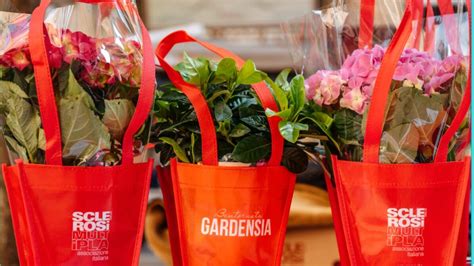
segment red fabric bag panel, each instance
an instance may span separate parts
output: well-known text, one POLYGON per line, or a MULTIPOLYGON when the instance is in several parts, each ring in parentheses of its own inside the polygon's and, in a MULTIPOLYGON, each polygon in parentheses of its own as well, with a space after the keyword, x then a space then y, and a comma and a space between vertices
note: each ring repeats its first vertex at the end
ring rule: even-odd
MULTIPOLYGON (((293 193, 296 177, 280 164, 283 152, 283 140, 278 130, 278 119, 270 118, 269 123, 272 141, 272 153, 267 165, 254 167, 226 166, 218 166, 217 140, 214 124, 206 102, 199 89, 185 82, 180 75, 164 59, 173 46, 178 43, 189 42, 196 42, 220 56, 233 58, 240 67, 244 61, 231 53, 195 39, 182 30, 168 35, 158 46, 156 53, 161 65, 174 85, 188 97, 195 110, 201 130, 203 158, 202 165, 181 163, 175 159, 171 160, 170 172, 166 169, 159 170, 165 203, 167 220, 170 226, 170 235, 174 264, 182 265, 280 265, 290 205, 293 193)), ((263 82, 253 87, 264 107, 276 109, 276 103, 270 91, 263 82)))
POLYGON ((8 167, 4 166, 3 170, 10 204, 21 265, 137 265, 140 254, 143 231, 144 216, 147 203, 152 163, 135 164, 112 167, 71 167, 25 164, 18 162, 16 166, 8 167))
MULTIPOLYGON (((110 167, 75 167, 62 165, 62 148, 60 128, 49 64, 46 54, 43 18, 50 1, 43 0, 31 17, 30 47, 35 76, 41 118, 46 138, 46 165, 26 164, 20 160, 13 166, 3 165, 2 169, 8 194, 17 246, 21 265, 138 265, 140 255, 143 232, 144 219, 147 203, 153 162, 134 164, 133 137, 144 124, 152 105, 155 86, 155 71, 152 45, 146 28, 142 25, 143 51, 144 56, 141 85, 136 110, 125 133, 122 148, 122 165, 110 167)), ((93 4, 104 1, 88 1, 93 4)), ((123 5, 131 3, 124 0, 123 5)))

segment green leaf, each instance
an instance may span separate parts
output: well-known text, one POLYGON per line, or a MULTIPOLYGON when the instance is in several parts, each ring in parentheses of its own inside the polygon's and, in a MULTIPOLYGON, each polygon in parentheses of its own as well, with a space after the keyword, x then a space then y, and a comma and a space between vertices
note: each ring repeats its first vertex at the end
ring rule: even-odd
POLYGON ((16 153, 16 156, 17 154, 19 158, 26 162, 29 162, 29 157, 27 152, 25 148, 21 145, 14 139, 6 135, 4 136, 6 141, 6 142, 12 151, 16 153))
POLYGON ((232 129, 229 135, 229 137, 237 138, 242 137, 246 135, 252 131, 248 128, 248 127, 241 123, 240 123, 232 129))
POLYGON ((287 92, 269 78, 267 77, 265 80, 272 90, 272 92, 274 95, 279 107, 282 111, 287 109, 288 107, 288 97, 287 92))
POLYGON ((332 117, 325 113, 316 111, 311 114, 311 117, 315 118, 318 122, 319 124, 323 126, 327 129, 329 129, 334 121, 332 117))
POLYGON ((394 95, 392 101, 396 103, 389 106, 391 106, 386 119, 386 125, 384 130, 388 131, 401 125, 410 123, 414 125, 418 131, 420 136, 420 141, 419 146, 426 145, 431 146, 433 151, 437 140, 442 131, 443 130, 437 130, 444 125, 447 117, 446 111, 444 109, 445 104, 443 102, 446 98, 425 96, 422 91, 418 89, 409 87, 403 87, 394 91, 394 95))
POLYGON ((214 107, 214 113, 216 121, 218 121, 218 122, 226 120, 232 118, 232 111, 230 107, 226 104, 223 102, 218 102, 214 107))
POLYGON ((175 140, 167 137, 161 137, 159 140, 171 146, 172 147, 174 152, 180 161, 188 163, 190 162, 185 152, 175 140))
POLYGON ((406 123, 408 124, 403 124, 390 129, 384 132, 381 141, 381 151, 380 162, 383 163, 397 164, 398 163, 414 163, 417 156, 418 147, 420 138, 418 131, 414 125, 410 123, 406 123))
POLYGON ((45 136, 44 129, 40 128, 38 135, 38 148, 44 151, 46 150, 46 140, 45 136))
POLYGON ((305 95, 305 87, 304 78, 302 75, 298 75, 291 80, 290 85, 290 100, 291 106, 293 106, 294 111, 292 117, 299 115, 299 113, 303 110, 305 103, 306 100, 305 95))
POLYGON ((300 123, 287 121, 280 121, 279 124, 279 128, 280 132, 283 137, 283 138, 292 143, 294 143, 298 140, 299 136, 301 130, 305 131, 309 129, 308 125, 300 123))
POLYGON ((267 121, 267 119, 265 115, 260 115, 259 112, 251 107, 242 107, 240 108, 239 109, 239 116, 241 121, 243 122, 248 126, 257 130, 265 132, 268 132, 267 121))
POLYGON ((266 138, 261 136, 255 135, 251 135, 241 140, 235 147, 232 153, 232 158, 236 161, 244 163, 255 163, 266 158, 270 153, 271 149, 271 145, 270 141, 266 138))
POLYGON ((14 75, 13 74, 13 79, 12 81, 23 90, 27 90, 28 86, 28 82, 25 79, 23 75, 18 69, 14 69, 13 71, 14 75))
POLYGON ((336 134, 338 137, 340 139, 346 143, 362 143, 363 139, 362 130, 362 116, 351 110, 346 108, 344 108, 337 111, 334 116, 334 121, 333 121, 336 134))
MULTIPOLYGON (((69 97, 77 97, 81 98, 87 107, 91 109, 95 109, 95 105, 93 100, 91 96, 86 92, 78 82, 75 77, 73 73, 69 68, 67 71, 67 84, 61 84, 65 89, 63 93, 64 93, 64 98, 69 97)), ((59 82, 63 82, 65 81, 61 81, 59 82)))
POLYGON ((0 102, 5 101, 7 97, 9 99, 8 94, 14 95, 24 99, 28 99, 28 95, 16 84, 12 82, 0 80, 0 102))
POLYGON ((77 165, 88 160, 99 151, 111 148, 110 135, 107 128, 95 114, 87 105, 83 94, 83 96, 70 97, 64 98, 59 101, 59 108, 63 147, 63 157, 67 160, 72 160, 79 162, 77 165))
POLYGON ((184 53, 184 57, 183 62, 177 65, 177 69, 181 74, 186 81, 192 84, 197 85, 203 87, 203 85, 207 83, 209 79, 210 73, 210 64, 209 60, 201 58, 196 59, 192 58, 186 53, 184 53))
POLYGON ((221 83, 227 81, 231 81, 235 80, 236 77, 238 72, 235 60, 234 60, 230 58, 225 58, 221 60, 217 66, 217 68, 213 82, 214 83, 221 83))
POLYGON ((276 116, 281 118, 283 121, 288 120, 291 115, 292 111, 293 111, 293 107, 290 107, 290 109, 287 109, 279 112, 275 112, 272 110, 267 108, 265 112, 268 117, 272 117, 276 116))
POLYGON ((12 96, 6 102, 7 113, 6 118, 6 124, 18 144, 25 148, 28 154, 29 162, 35 163, 38 146, 38 137, 41 120, 39 114, 34 109, 32 105, 20 97, 12 96))
POLYGON ((236 83, 245 85, 249 85, 254 84, 260 82, 264 80, 266 76, 266 74, 262 72, 257 70, 255 65, 253 61, 249 60, 247 60, 242 67, 239 73, 238 74, 236 83))
POLYGON ((282 161, 282 165, 285 166, 290 172, 298 174, 303 172, 307 169, 308 165, 308 157, 306 153, 301 149, 297 147, 285 147, 282 161))
POLYGON ((5 66, 0 66, 0 79, 2 79, 6 76, 10 69, 11 68, 3 67, 5 66))
POLYGON ((102 120, 106 127, 107 127, 113 138, 119 141, 122 141, 124 133, 127 128, 134 113, 135 109, 133 102, 127 99, 117 99, 115 100, 105 100, 105 112, 102 120))
POLYGON ((288 78, 289 74, 292 70, 290 68, 286 68, 288 69, 285 69, 279 74, 275 80, 275 83, 281 88, 286 91, 289 91, 290 89, 290 85, 288 81, 288 78))

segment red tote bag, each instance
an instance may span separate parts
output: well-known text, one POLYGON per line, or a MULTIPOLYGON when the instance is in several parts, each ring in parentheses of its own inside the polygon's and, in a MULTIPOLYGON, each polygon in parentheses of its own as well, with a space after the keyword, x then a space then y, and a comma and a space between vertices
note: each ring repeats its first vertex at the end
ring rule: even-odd
MULTIPOLYGON (((136 110, 127 129, 123 140, 122 165, 111 167, 80 167, 62 166, 62 148, 60 127, 44 40, 43 18, 50 1, 44 0, 31 16, 30 47, 34 69, 41 117, 47 143, 46 148, 46 165, 28 164, 18 160, 14 166, 2 166, 10 205, 16 240, 21 265, 138 265, 142 240, 144 218, 147 202, 152 166, 152 162, 133 164, 133 137, 147 118, 152 105, 155 85, 152 45, 145 27, 142 25, 144 59, 140 92, 136 110)), ((92 4, 104 1, 83 1, 92 4)))
MULTIPOLYGON (((203 158, 202 165, 183 163, 173 159, 169 170, 163 170, 160 179, 163 189, 167 219, 170 226, 170 234, 174 264, 179 265, 280 265, 282 251, 290 205, 296 176, 280 165, 284 141, 278 131, 278 118, 269 118, 272 142, 272 154, 266 166, 252 167, 234 167, 218 166, 217 143, 215 128, 208 106, 199 89, 185 82, 180 75, 164 59, 175 44, 187 42, 196 42, 220 56, 233 58, 240 67, 244 61, 229 52, 206 43, 198 41, 183 31, 179 31, 169 35, 158 45, 156 53, 161 65, 174 85, 186 94, 195 109, 201 130, 203 158)), ((253 87, 265 108, 276 109, 277 105, 270 91, 263 82, 253 87)))
POLYGON ((342 161, 333 155, 331 159, 336 191, 327 177, 341 259, 342 265, 465 265, 467 253, 467 233, 469 206, 469 194, 468 187, 470 172, 470 158, 466 157, 464 161, 454 162, 447 162, 449 143, 467 114, 470 103, 470 75, 468 80, 464 96, 456 116, 441 139, 434 163, 420 164, 382 164, 378 163, 380 142, 383 130, 384 112, 387 102, 390 85, 397 62, 412 32, 412 12, 410 2, 399 28, 386 52, 376 83, 369 110, 364 146, 363 162, 342 161))

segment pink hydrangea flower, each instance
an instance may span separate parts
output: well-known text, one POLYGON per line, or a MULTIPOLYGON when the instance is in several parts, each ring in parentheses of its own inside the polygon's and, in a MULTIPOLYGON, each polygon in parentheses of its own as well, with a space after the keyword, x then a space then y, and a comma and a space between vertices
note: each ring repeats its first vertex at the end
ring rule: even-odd
POLYGON ((48 58, 50 67, 57 69, 58 69, 62 66, 63 60, 63 55, 60 47, 56 46, 50 39, 51 38, 45 38, 46 49, 48 54, 48 58))
POLYGON ((84 70, 81 74, 81 78, 86 82, 93 87, 99 88, 103 88, 107 85, 113 84, 115 81, 115 73, 113 68, 111 64, 99 60, 96 64, 84 64, 84 70))
POLYGON ((358 113, 359 114, 363 114, 365 110, 368 103, 369 97, 362 92, 360 88, 349 88, 344 91, 342 99, 340 101, 340 105, 341 107, 350 109, 358 113))
POLYGON ((330 105, 336 103, 341 94, 341 90, 343 86, 346 82, 342 79, 339 72, 335 71, 327 71, 323 70, 319 71, 310 77, 306 82, 307 97, 312 100, 319 105, 330 105))
POLYGON ((19 69, 20 71, 23 70, 31 64, 29 50, 25 47, 21 47, 9 51, 5 53, 2 57, 2 64, 8 67, 13 67, 19 69))
POLYGON ((348 81, 348 86, 352 89, 356 88, 360 88, 364 85, 368 85, 374 82, 377 76, 378 70, 384 55, 385 51, 381 46, 376 46, 371 49, 367 48, 355 50, 345 61, 341 69, 341 75, 343 79, 348 81))
POLYGON ((464 63, 465 57, 458 55, 454 55, 446 58, 440 62, 436 64, 436 69, 433 74, 432 74, 424 85, 425 93, 430 94, 438 92, 443 90, 445 86, 444 85, 454 78, 456 73, 459 69, 464 63))
POLYGON ((74 60, 79 60, 89 62, 95 60, 97 57, 97 50, 96 43, 94 39, 79 31, 75 32, 72 32, 68 30, 65 30, 62 37, 62 44, 64 59, 67 63, 71 63, 74 60))

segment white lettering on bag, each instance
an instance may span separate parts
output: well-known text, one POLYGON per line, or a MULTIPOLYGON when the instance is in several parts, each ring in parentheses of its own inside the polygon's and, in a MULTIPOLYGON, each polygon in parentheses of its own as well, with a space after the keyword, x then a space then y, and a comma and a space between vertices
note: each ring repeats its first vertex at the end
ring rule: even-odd
POLYGON ((424 256, 424 240, 423 233, 425 225, 425 220, 427 216, 427 208, 387 208, 387 246, 392 247, 392 251, 397 252, 406 252, 408 257, 417 257, 424 256))
POLYGON ((271 227, 271 219, 264 219, 260 211, 254 212, 250 214, 246 214, 240 211, 229 212, 225 209, 221 209, 212 217, 203 217, 201 220, 200 230, 202 235, 232 237, 258 237, 269 236, 272 234, 271 227))
POLYGON ((92 212, 84 212, 76 211, 72 213, 72 250, 77 251, 77 256, 91 256, 93 261, 103 261, 108 260, 108 251, 109 245, 108 236, 110 229, 110 223, 112 219, 112 211, 92 212))

